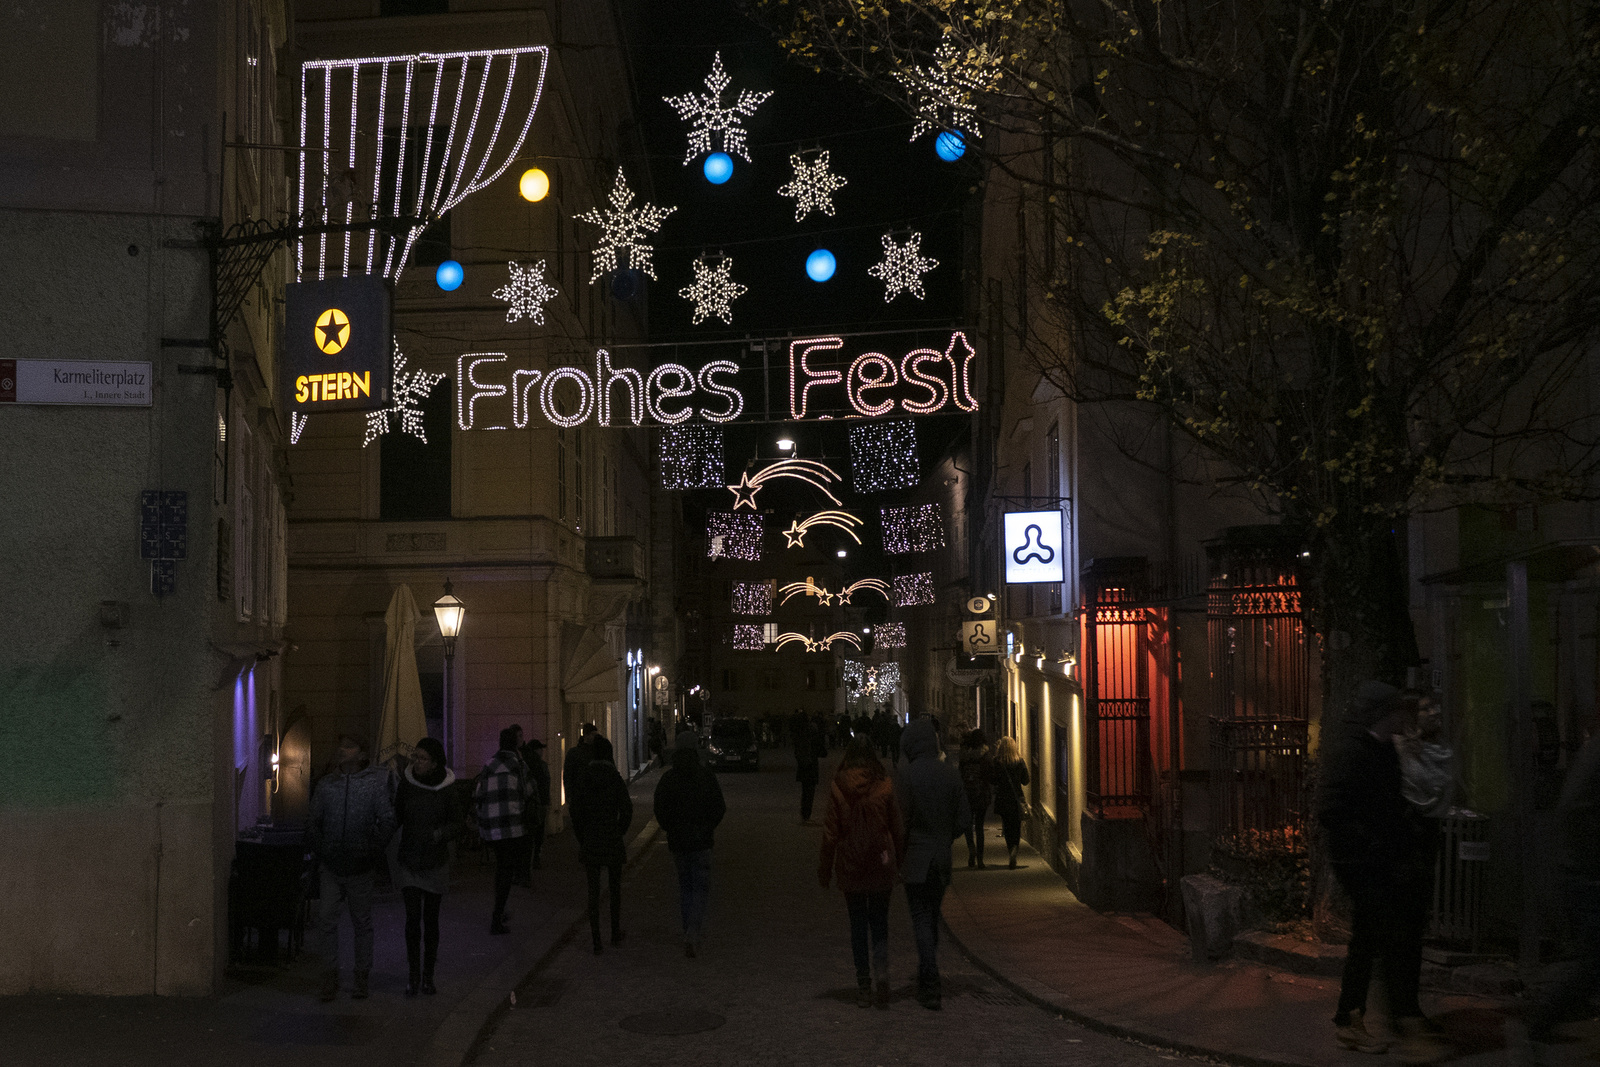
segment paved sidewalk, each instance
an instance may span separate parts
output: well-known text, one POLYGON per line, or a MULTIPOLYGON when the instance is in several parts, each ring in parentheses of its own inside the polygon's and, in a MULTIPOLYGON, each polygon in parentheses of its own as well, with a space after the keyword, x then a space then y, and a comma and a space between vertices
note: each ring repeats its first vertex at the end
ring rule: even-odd
MULTIPOLYGON (((38 994, 0 998, 0 1062, 9 1067, 168 1067, 174 1063, 225 1064, 229 1067, 343 1067, 360 1062, 389 1067, 457 1067, 513 989, 577 927, 584 924, 585 879, 570 832, 548 836, 532 889, 513 888, 510 905, 512 936, 489 936, 493 867, 486 853, 472 853, 459 860, 441 910, 441 943, 436 996, 405 998, 406 966, 403 932, 404 912, 398 894, 385 894, 374 904, 375 952, 371 999, 350 1001, 347 975, 339 1000, 324 1005, 316 998, 323 966, 313 929, 308 929, 305 951, 289 964, 232 969, 217 996, 202 998, 55 996, 38 994)), ((651 771, 629 786, 637 807, 630 844, 630 860, 656 836, 649 802, 658 772, 651 771)), ((340 934, 350 937, 346 919, 340 934)))
MULTIPOLYGON (((1102 1031, 1194 1055, 1213 1057, 1235 1063, 1292 1067, 1344 1067, 1373 1060, 1335 1046, 1331 1018, 1338 991, 1337 979, 1281 972, 1239 959, 1203 965, 1192 962, 1187 938, 1151 916, 1101 914, 1081 904, 1038 854, 1024 844, 1016 871, 1005 869, 1003 842, 987 851, 1002 858, 1001 866, 980 870, 959 867, 943 911, 950 933, 977 965, 1035 1003, 1102 1031)), ((1460 1063, 1497 1064, 1505 1061, 1503 1030, 1507 1001, 1472 996, 1423 993, 1424 1009, 1446 1027, 1460 1063)), ((1599 1031, 1592 1024, 1572 1029, 1577 1040, 1553 1047, 1553 1064, 1584 1062, 1599 1031)), ((958 842, 957 860, 965 859, 958 842)))

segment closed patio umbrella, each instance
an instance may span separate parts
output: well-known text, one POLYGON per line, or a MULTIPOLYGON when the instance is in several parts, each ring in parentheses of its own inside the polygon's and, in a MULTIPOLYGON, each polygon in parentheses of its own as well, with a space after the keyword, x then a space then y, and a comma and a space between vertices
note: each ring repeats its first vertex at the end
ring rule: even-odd
POLYGON ((386 611, 386 642, 383 701, 376 748, 378 762, 385 763, 397 756, 409 757, 417 741, 428 734, 419 680, 414 644, 416 626, 421 617, 409 586, 402 584, 396 588, 386 611))

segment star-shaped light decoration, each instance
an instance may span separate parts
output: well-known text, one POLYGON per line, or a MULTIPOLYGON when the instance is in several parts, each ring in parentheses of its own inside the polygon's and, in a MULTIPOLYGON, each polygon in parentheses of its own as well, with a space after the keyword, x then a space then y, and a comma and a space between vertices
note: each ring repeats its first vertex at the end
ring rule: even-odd
POLYGON ((821 525, 831 525, 843 530, 858 544, 862 543, 854 528, 864 526, 863 520, 845 511, 828 510, 815 513, 803 520, 796 518, 789 529, 782 531, 788 542, 786 547, 803 547, 805 535, 811 528, 821 525))
POLYGON ((835 213, 831 194, 849 183, 845 178, 829 171, 830 153, 824 149, 811 161, 807 161, 800 153, 792 154, 789 159, 795 173, 789 183, 777 189, 778 195, 796 199, 795 222, 802 221, 813 209, 832 217, 835 213))
POLYGON ((692 325, 698 325, 707 318, 714 315, 731 326, 731 302, 747 292, 747 287, 731 280, 732 258, 723 256, 712 259, 703 256, 693 262, 694 284, 679 290, 680 297, 693 302, 692 325))
POLYGON ((506 321, 511 324, 525 317, 542 326, 545 322, 543 306, 559 295, 559 291, 545 280, 546 262, 542 260, 526 268, 513 261, 508 262, 509 282, 492 293, 493 298, 506 301, 510 304, 506 314, 506 321))
POLYGON ((655 280, 652 260, 653 246, 643 239, 658 231, 662 223, 676 208, 659 206, 647 203, 637 208, 631 207, 635 194, 628 188, 623 170, 619 167, 613 189, 608 197, 611 207, 603 212, 596 207, 574 217, 599 226, 602 230, 594 255, 594 266, 590 281, 591 285, 604 274, 617 270, 619 266, 619 253, 626 253, 625 267, 639 270, 655 280))
POLYGON ((868 274, 883 281, 886 285, 885 302, 891 302, 902 290, 921 300, 926 297, 921 278, 922 274, 930 271, 938 265, 938 260, 921 255, 921 232, 912 232, 902 244, 897 242, 891 232, 881 237, 885 256, 884 260, 868 269, 868 274))
POLYGON ((663 100, 675 109, 681 119, 691 124, 684 166, 699 156, 712 152, 712 133, 721 133, 721 150, 750 161, 746 145, 746 133, 741 118, 753 116, 757 107, 772 95, 771 91, 763 92, 741 89, 731 106, 723 106, 722 97, 731 80, 725 72, 718 52, 714 57, 712 68, 704 83, 708 91, 703 94, 689 93, 678 96, 664 96, 663 100))
POLYGON ((913 66, 893 72, 895 77, 907 91, 910 105, 916 118, 911 141, 930 129, 943 128, 978 135, 975 95, 988 91, 998 82, 1000 57, 981 45, 964 54, 947 29, 933 56, 934 64, 930 66, 913 66))
POLYGON ((414 436, 426 444, 426 440, 421 403, 445 376, 441 373, 431 373, 420 369, 407 373, 405 369, 406 361, 396 342, 394 346, 393 384, 391 390, 392 406, 368 413, 363 448, 390 430, 391 419, 397 420, 401 430, 414 436))
POLYGON ((746 506, 755 511, 755 495, 760 487, 759 481, 751 482, 748 472, 741 472, 741 481, 736 485, 727 486, 734 494, 733 510, 746 506))
POLYGON ((828 590, 824 587, 820 587, 814 591, 820 606, 831 606, 837 594, 828 590))
POLYGON ((767 465, 752 478, 748 471, 741 473, 741 481, 736 485, 731 484, 726 487, 734 494, 733 511, 745 505, 755 511, 755 495, 765 484, 778 478, 792 478, 806 482, 818 489, 835 505, 842 503, 828 488, 829 484, 842 481, 839 475, 826 465, 818 461, 803 459, 784 459, 767 465))

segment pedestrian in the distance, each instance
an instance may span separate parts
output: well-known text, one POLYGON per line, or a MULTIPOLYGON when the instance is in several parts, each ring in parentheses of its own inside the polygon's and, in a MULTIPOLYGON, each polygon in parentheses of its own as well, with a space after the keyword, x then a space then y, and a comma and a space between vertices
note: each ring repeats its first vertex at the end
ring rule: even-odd
POLYGON ((588 911, 595 955, 603 952, 599 914, 600 877, 602 868, 607 871, 610 906, 611 944, 620 944, 624 936, 621 924, 621 874, 626 858, 625 834, 633 818, 633 805, 626 786, 613 761, 612 742, 596 733, 589 743, 590 762, 576 774, 575 779, 567 788, 573 830, 587 874, 588 890, 588 911))
POLYGON ((716 775, 701 765, 696 737, 688 732, 680 732, 674 746, 671 767, 664 773, 655 790, 653 809, 658 826, 665 832, 678 875, 685 956, 692 958, 698 955, 709 898, 711 865, 714 832, 726 813, 726 803, 716 775))
POLYGON ((527 866, 531 841, 527 831, 525 808, 533 796, 532 778, 517 749, 517 730, 513 727, 501 730, 498 751, 480 772, 474 791, 479 833, 495 853, 496 865, 490 934, 508 935, 506 907, 511 887, 527 866))
POLYGON ((972 813, 972 822, 966 833, 967 867, 985 869, 984 856, 985 819, 993 796, 992 776, 994 759, 991 753, 987 738, 981 729, 974 728, 963 735, 958 755, 958 766, 972 813))
POLYGON ((1019 747, 1012 737, 1003 737, 998 743, 996 756, 992 768, 993 802, 995 811, 1001 821, 1003 838, 1008 851, 1008 867, 1016 870, 1021 834, 1021 824, 1026 804, 1024 789, 1031 781, 1026 763, 1021 758, 1019 747))
POLYGON ((370 766, 364 741, 347 734, 339 736, 335 767, 319 781, 310 804, 307 827, 308 844, 318 860, 320 875, 318 928, 329 960, 319 995, 323 1001, 332 1001, 338 994, 340 979, 340 949, 338 922, 342 904, 348 908, 353 929, 354 955, 352 999, 365 999, 369 994, 369 977, 373 961, 374 939, 372 916, 374 872, 396 827, 389 794, 387 768, 370 766))
POLYGON ((811 818, 819 776, 818 762, 825 744, 816 726, 808 719, 798 714, 795 719, 794 740, 794 752, 797 766, 796 777, 801 789, 800 812, 800 824, 808 824, 811 818))
POLYGON ((819 883, 826 890, 835 876, 846 899, 850 923, 851 944, 858 984, 858 1006, 887 1009, 889 997, 887 923, 890 895, 906 850, 905 826, 893 784, 869 736, 858 735, 850 744, 833 778, 824 821, 824 831, 819 860, 819 883))
POLYGON ((961 776, 955 767, 941 760, 937 726, 928 715, 912 720, 901 736, 901 750, 909 765, 901 772, 902 802, 906 825, 906 848, 902 871, 918 954, 917 1001, 925 1008, 938 1011, 942 1006, 942 987, 937 962, 938 934, 943 897, 952 877, 952 842, 963 835, 972 818, 961 776))
POLYGON ((545 743, 536 737, 525 741, 519 748, 519 753, 528 769, 533 783, 533 794, 525 810, 525 820, 530 840, 530 854, 529 869, 539 869, 542 864, 542 847, 545 837, 547 817, 551 800, 551 778, 549 768, 544 756, 545 743))
POLYGON ((1453 751, 1444 740, 1442 710, 1430 695, 1413 691, 1402 694, 1405 727, 1392 738, 1401 769, 1401 791, 1406 804, 1406 823, 1410 834, 1398 879, 1397 949, 1407 973, 1408 1000, 1400 1017, 1422 1020, 1422 1031, 1438 1037, 1444 1028, 1425 1017, 1418 1000, 1423 946, 1433 895, 1437 857, 1442 837, 1441 819, 1449 812, 1454 797, 1455 775, 1453 751))
POLYGON ((442 897, 448 888, 450 842, 466 828, 466 816, 453 788, 456 777, 446 765, 443 745, 434 738, 421 739, 397 788, 394 804, 399 831, 397 878, 405 906, 405 940, 408 964, 407 996, 436 994, 435 975, 439 943, 439 916, 442 897))

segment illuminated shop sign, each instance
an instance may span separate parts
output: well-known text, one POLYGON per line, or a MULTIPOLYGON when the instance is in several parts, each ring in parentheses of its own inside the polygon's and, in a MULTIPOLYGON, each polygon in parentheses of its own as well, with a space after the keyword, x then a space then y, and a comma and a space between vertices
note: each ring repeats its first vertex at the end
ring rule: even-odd
POLYGON ((286 288, 285 345, 285 393, 291 412, 302 416, 319 412, 378 410, 390 406, 393 366, 392 300, 387 282, 380 276, 364 275, 290 284, 286 288))
POLYGON ((1055 509, 1042 511, 1008 512, 1003 515, 1005 581, 1011 584, 1045 582, 1059 583, 1065 581, 1064 558, 1064 535, 1061 510, 1055 509))
MULTIPOLYGON (((461 430, 527 428, 534 420, 569 428, 591 421, 603 426, 678 425, 692 420, 719 423, 743 421, 818 420, 971 412, 978 408, 970 386, 974 350, 962 331, 943 334, 937 347, 907 347, 896 351, 851 350, 839 335, 788 340, 786 350, 728 349, 729 358, 709 359, 694 366, 676 361, 638 367, 602 348, 591 367, 563 366, 541 370, 518 365, 504 352, 467 353, 457 357, 456 417, 461 430)), ((887 347, 880 338, 865 338, 855 348, 887 347)))

